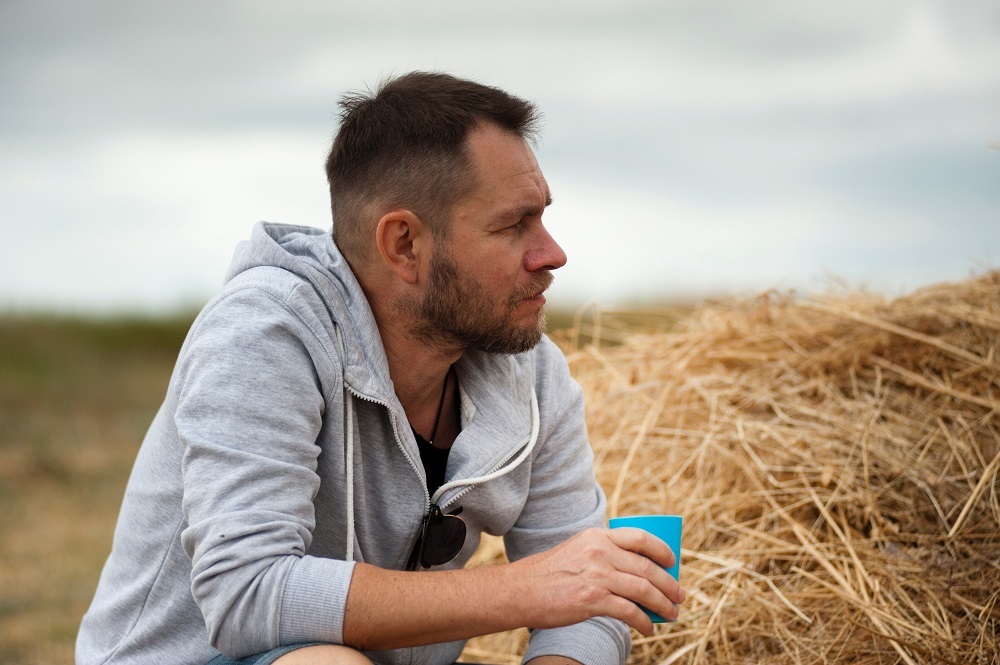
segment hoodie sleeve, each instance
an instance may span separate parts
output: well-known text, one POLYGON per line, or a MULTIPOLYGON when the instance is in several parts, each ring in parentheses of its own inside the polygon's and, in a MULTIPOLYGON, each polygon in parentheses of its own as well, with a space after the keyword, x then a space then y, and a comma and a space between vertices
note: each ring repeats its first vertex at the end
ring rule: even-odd
POLYGON ((192 562, 191 592, 204 617, 212 645, 229 656, 242 657, 288 643, 309 640, 340 643, 347 594, 354 564, 306 556, 315 526, 314 499, 318 490, 317 459, 320 452, 317 442, 327 403, 316 371, 315 354, 323 352, 313 333, 281 297, 258 288, 244 288, 228 294, 198 318, 179 361, 176 388, 179 400, 174 420, 182 448, 183 506, 187 527, 182 534, 182 546, 192 562))
MULTIPOLYGON (((540 444, 533 460, 529 493, 522 513, 505 538, 507 556, 513 561, 549 549, 588 527, 606 527, 606 498, 594 475, 594 459, 586 431, 582 389, 571 377, 564 356, 551 341, 544 339, 536 354, 536 385, 540 414, 540 444)), ((581 623, 557 629, 533 630, 523 662, 542 655, 557 655, 572 658, 586 665, 622 665, 630 652, 630 634, 626 625, 616 619, 597 617, 581 623)))

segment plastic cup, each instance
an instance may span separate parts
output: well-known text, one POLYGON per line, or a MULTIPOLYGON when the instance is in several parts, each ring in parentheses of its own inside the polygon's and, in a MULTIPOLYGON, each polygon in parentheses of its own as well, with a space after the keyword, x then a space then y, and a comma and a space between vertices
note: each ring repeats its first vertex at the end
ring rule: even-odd
MULTIPOLYGON (((680 515, 643 515, 639 516, 616 517, 609 520, 609 527, 612 529, 624 527, 637 528, 648 532, 666 543, 675 554, 675 565, 664 570, 679 582, 679 576, 683 519, 680 515)), ((656 614, 640 605, 654 623, 664 623, 669 621, 656 614)))

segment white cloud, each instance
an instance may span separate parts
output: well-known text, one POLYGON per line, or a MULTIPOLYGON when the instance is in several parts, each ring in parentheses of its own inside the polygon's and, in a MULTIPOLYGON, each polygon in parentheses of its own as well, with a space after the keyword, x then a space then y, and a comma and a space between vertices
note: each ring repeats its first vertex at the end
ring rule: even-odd
POLYGON ((551 298, 555 304, 574 305, 593 300, 604 306, 772 289, 813 290, 824 285, 826 273, 851 284, 897 294, 933 280, 960 279, 1000 258, 1000 233, 984 230, 977 248, 928 219, 873 210, 830 210, 823 206, 789 205, 775 199, 742 211, 712 212, 703 207, 687 205, 650 190, 549 178, 556 202, 546 214, 546 225, 570 258, 566 266, 558 271, 551 298), (928 253, 936 262, 927 266, 928 253))
POLYGON ((0 252, 0 304, 32 302, 74 308, 125 306, 156 309, 200 302, 217 290, 236 243, 247 237, 254 223, 262 219, 323 227, 329 225, 326 185, 322 165, 325 146, 313 137, 291 134, 253 133, 199 136, 130 135, 116 138, 92 150, 55 156, 4 154, 0 159, 0 210, 5 226, 11 231, 0 252), (44 207, 30 205, 42 197, 52 199, 44 207), (25 186, 34 190, 26 198, 25 186))

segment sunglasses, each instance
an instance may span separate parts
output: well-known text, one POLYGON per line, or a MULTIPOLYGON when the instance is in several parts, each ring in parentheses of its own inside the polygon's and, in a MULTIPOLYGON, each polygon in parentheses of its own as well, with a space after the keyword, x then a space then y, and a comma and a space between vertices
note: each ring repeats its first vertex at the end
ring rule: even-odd
POLYGON ((461 506, 447 514, 443 513, 438 505, 432 503, 429 513, 424 517, 420 537, 415 544, 407 566, 407 570, 416 570, 418 565, 423 568, 445 564, 454 559, 463 548, 466 536, 466 525, 458 515, 463 511, 461 506))

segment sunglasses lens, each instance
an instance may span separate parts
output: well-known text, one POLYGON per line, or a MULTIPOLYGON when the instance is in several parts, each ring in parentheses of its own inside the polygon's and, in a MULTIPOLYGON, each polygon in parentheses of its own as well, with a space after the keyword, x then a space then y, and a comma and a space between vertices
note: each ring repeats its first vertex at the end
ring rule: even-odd
POLYGON ((435 505, 431 515, 425 524, 420 555, 420 561, 423 568, 447 563, 456 557, 464 545, 466 534, 466 526, 463 520, 455 515, 443 515, 435 505))

